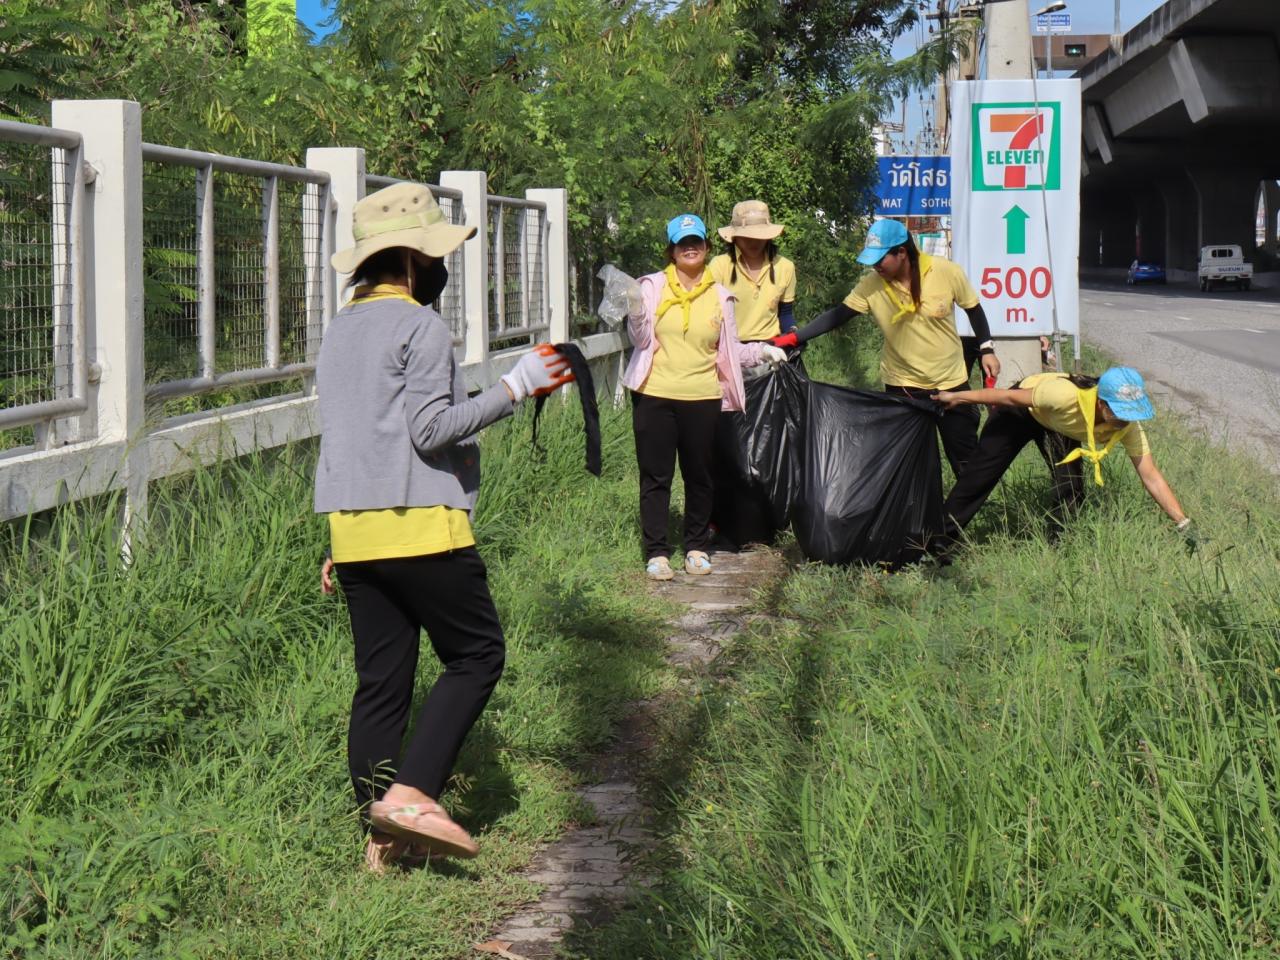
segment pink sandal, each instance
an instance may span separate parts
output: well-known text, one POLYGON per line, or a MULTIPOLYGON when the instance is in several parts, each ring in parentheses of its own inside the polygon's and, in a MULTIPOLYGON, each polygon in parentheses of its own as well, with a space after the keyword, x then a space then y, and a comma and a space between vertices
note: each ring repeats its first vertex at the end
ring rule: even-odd
POLYGON ((369 808, 370 823, 374 829, 421 846, 429 852, 464 858, 475 858, 479 851, 478 846, 466 831, 449 817, 443 807, 433 802, 396 806, 383 801, 374 801, 369 808))

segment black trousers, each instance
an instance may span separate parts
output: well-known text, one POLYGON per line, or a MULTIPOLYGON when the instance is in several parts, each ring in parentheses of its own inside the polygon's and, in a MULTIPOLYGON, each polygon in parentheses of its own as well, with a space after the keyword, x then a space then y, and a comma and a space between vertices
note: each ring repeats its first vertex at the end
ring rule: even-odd
POLYGON ((449 552, 417 557, 336 564, 336 570, 346 598, 354 639, 357 686, 353 699, 348 742, 349 770, 362 815, 371 801, 380 798, 392 780, 416 788, 437 799, 446 785, 462 744, 486 704, 505 666, 505 641, 489 590, 485 566, 475 546, 449 552), (411 736, 401 751, 412 701, 422 628, 426 630, 434 652, 444 668, 421 707, 411 736))
MULTIPOLYGON (((980 415, 976 406, 964 405, 943 413, 938 426, 944 452, 955 476, 959 477, 978 446, 980 415)), ((884 392, 895 395, 927 400, 936 390, 891 385, 885 384, 884 392)), ((942 388, 949 391, 969 390, 969 383, 965 382, 958 385, 942 388)))
POLYGON ((672 554, 667 532, 671 488, 677 455, 685 488, 684 551, 707 551, 711 544, 710 521, 713 503, 712 461, 717 422, 721 405, 721 400, 673 400, 632 392, 633 430, 640 476, 640 507, 643 547, 646 560, 672 554))
POLYGON ((1080 459, 1061 466, 1056 465, 1077 444, 1063 435, 1048 430, 1036 421, 1027 410, 1002 408, 989 417, 976 451, 944 502, 945 531, 944 546, 952 543, 981 507, 1019 453, 1028 442, 1035 442, 1050 468, 1054 503, 1050 519, 1059 528, 1069 512, 1078 505, 1084 494, 1083 468, 1080 459))

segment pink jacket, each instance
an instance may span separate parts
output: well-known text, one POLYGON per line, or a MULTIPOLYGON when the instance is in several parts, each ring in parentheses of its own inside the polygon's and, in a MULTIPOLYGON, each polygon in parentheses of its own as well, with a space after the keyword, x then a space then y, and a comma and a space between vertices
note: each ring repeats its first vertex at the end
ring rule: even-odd
MULTIPOLYGON (((722 285, 716 284, 715 289, 720 301, 722 325, 716 356, 716 371, 722 390, 722 411, 744 411, 744 389, 741 369, 758 365, 763 362, 761 343, 742 344, 738 339, 734 310, 735 297, 722 285)), ((657 308, 667 281, 665 273, 661 271, 639 278, 646 308, 642 315, 628 317, 628 334, 635 348, 623 377, 623 385, 637 391, 650 374, 655 353, 659 345, 654 333, 657 308)))

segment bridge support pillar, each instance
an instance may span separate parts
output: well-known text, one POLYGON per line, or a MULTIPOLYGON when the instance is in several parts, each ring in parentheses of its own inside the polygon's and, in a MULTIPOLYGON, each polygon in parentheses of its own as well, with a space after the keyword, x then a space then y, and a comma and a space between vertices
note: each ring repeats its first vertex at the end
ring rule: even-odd
POLYGON ((1246 260, 1251 258, 1256 248, 1255 229, 1257 186, 1261 178, 1255 171, 1236 168, 1190 168, 1189 173, 1195 185, 1198 202, 1197 257, 1199 248, 1211 244, 1237 244, 1243 249, 1246 260))
POLYGON ((1198 209, 1194 186, 1184 174, 1159 181, 1158 188, 1164 202, 1164 265, 1172 280, 1177 278, 1169 271, 1189 271, 1193 273, 1197 269, 1198 253, 1198 209))
POLYGON ((1267 179, 1262 182, 1260 189, 1265 229, 1262 249, 1274 260, 1280 252, 1280 245, 1277 238, 1277 217, 1280 213, 1280 183, 1273 179, 1267 179))

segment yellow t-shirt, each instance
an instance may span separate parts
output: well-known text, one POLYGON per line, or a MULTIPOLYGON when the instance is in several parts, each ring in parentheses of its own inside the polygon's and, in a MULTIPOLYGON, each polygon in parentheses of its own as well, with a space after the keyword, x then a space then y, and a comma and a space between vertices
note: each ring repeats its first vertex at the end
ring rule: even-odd
POLYGON ((944 258, 921 254, 919 259, 921 274, 921 302, 914 311, 909 288, 887 282, 873 271, 868 271, 843 302, 855 312, 871 314, 884 335, 880 369, 882 379, 885 384, 926 389, 944 389, 967 383, 967 373, 963 360, 963 351, 954 320, 954 305, 969 309, 979 303, 978 295, 960 268, 944 258))
POLYGON ((649 396, 682 400, 698 400, 721 399, 722 391, 715 365, 722 323, 719 296, 713 283, 690 304, 689 330, 684 330, 683 310, 678 303, 671 306, 657 320, 654 333, 658 342, 650 373, 637 391, 649 396))
POLYGON ((763 267, 757 280, 752 281, 739 262, 736 281, 729 282, 734 270, 730 255, 722 254, 712 259, 709 268, 716 281, 730 290, 736 297, 735 320, 740 341, 745 342, 766 340, 781 333, 779 312, 781 304, 794 302, 796 295, 796 277, 794 263, 785 257, 776 257, 773 266, 774 279, 770 281, 768 264, 763 267))
MULTIPOLYGON (((1032 391, 1031 415, 1042 426, 1084 444, 1087 440, 1087 429, 1079 404, 1079 389, 1063 373, 1041 373, 1024 378, 1018 386, 1032 391)), ((1136 458, 1150 453, 1150 446, 1140 423, 1133 422, 1119 441, 1130 457, 1136 458)), ((1099 421, 1095 423, 1095 443, 1101 449, 1122 427, 1099 421)))
POLYGON ((438 505, 425 507, 408 507, 366 510, 340 511, 328 514, 332 557, 335 563, 354 562, 419 556, 441 553, 476 545, 467 510, 438 505))

